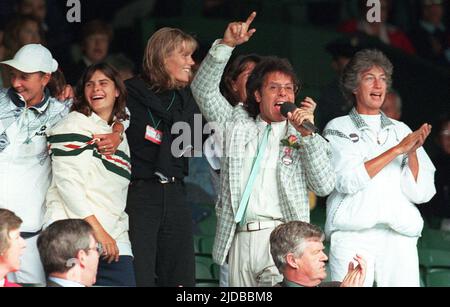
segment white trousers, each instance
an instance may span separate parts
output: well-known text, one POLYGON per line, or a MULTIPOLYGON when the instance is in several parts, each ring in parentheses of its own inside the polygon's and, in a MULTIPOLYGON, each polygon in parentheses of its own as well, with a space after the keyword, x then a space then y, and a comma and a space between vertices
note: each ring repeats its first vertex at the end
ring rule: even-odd
POLYGON ((8 279, 12 282, 18 283, 33 284, 39 284, 46 285, 46 280, 43 268, 37 247, 37 240, 38 236, 33 237, 25 240, 26 242, 26 248, 24 253, 21 258, 20 270, 17 272, 8 274, 8 279))
POLYGON ((270 251, 270 235, 274 227, 257 231, 247 232, 237 232, 234 238, 229 254, 229 272, 230 270, 229 283, 230 287, 270 287, 282 281, 283 277, 279 272, 274 263, 270 251))
POLYGON ((371 287, 375 280, 378 287, 420 287, 419 265, 417 247, 417 237, 407 237, 387 228, 375 228, 362 231, 340 231, 332 233, 331 240, 329 266, 331 273, 331 279, 334 281, 342 281, 348 270, 348 265, 356 253, 361 255, 367 260, 367 273, 364 286, 371 287))

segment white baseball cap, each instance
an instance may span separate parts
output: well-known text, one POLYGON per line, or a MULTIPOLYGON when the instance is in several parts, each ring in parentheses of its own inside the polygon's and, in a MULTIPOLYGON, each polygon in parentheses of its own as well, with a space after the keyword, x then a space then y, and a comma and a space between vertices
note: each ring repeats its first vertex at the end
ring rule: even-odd
POLYGON ((52 73, 56 71, 58 67, 58 63, 52 56, 49 50, 40 44, 28 44, 19 49, 12 60, 0 62, 0 64, 4 64, 12 67, 22 72, 27 73, 33 73, 37 72, 52 73))

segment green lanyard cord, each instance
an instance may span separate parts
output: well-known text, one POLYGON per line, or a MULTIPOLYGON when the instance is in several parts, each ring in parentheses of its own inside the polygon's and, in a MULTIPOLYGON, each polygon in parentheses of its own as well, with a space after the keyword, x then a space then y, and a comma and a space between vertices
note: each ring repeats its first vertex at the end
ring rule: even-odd
MULTIPOLYGON (((162 120, 159 120, 157 124, 151 112, 150 108, 148 108, 148 112, 150 116, 150 118, 153 124, 154 129, 157 130, 162 120)), ((176 93, 174 91, 173 96, 171 102, 166 110, 167 111, 169 111, 171 108, 174 102, 176 93)))

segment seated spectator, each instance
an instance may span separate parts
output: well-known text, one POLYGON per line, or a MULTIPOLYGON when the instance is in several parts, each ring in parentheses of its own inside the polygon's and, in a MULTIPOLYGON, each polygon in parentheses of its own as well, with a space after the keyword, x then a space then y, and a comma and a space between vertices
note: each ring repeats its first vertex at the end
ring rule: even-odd
POLYGON ((367 6, 367 1, 363 0, 359 0, 359 4, 361 15, 360 20, 351 20, 343 23, 338 29, 339 31, 348 33, 361 32, 367 34, 367 35, 376 37, 386 44, 401 49, 406 53, 411 54, 415 54, 415 49, 407 36, 401 30, 387 22, 388 21, 391 8, 391 0, 381 0, 381 22, 367 22, 367 13, 372 8, 367 6))
POLYGON ((81 43, 82 58, 77 62, 70 65, 64 69, 64 73, 69 84, 76 85, 85 70, 88 66, 102 62, 108 57, 109 47, 113 37, 113 31, 111 26, 100 20, 92 20, 83 26, 82 32, 81 43))
POLYGON ((96 281, 97 268, 99 261, 99 257, 102 252, 102 246, 95 240, 93 228, 86 221, 75 219, 59 220, 52 224, 40 234, 37 242, 41 260, 47 277, 47 287, 91 287, 96 281))
POLYGON ((5 58, 6 50, 6 49, 4 45, 4 31, 2 30, 0 30, 0 61, 4 59, 5 58))
POLYGON ((390 92, 386 94, 385 100, 382 106, 381 107, 381 111, 385 113, 386 116, 392 119, 399 120, 401 119, 402 111, 402 100, 398 92, 394 90, 393 91, 392 88, 390 92))
POLYGON ((421 18, 418 24, 410 34, 410 37, 419 56, 432 61, 438 64, 450 65, 450 32, 443 23, 444 15, 444 0, 421 0, 421 18))
POLYGON ((362 287, 365 281, 366 269, 366 262, 361 256, 357 255, 353 258, 357 265, 353 261, 349 263, 348 272, 342 282, 323 282, 327 276, 326 267, 327 256, 324 252, 324 247, 323 243, 325 236, 321 229, 314 225, 305 222, 297 221, 293 221, 277 226, 272 232, 270 236, 270 251, 274 262, 284 279, 278 286, 285 287, 362 287))
POLYGON ((20 267, 20 258, 22 255, 26 246, 25 240, 21 237, 19 228, 22 222, 23 221, 12 212, 6 209, 0 209, 0 287, 20 287, 19 285, 9 282, 6 276, 9 273, 18 271, 20 267))

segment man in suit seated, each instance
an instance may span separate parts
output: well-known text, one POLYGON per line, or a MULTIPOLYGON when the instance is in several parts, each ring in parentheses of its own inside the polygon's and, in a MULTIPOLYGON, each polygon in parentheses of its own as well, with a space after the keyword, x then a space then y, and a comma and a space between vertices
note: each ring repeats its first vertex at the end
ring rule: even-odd
POLYGON ((273 230, 270 236, 270 250, 275 264, 280 272, 284 276, 284 280, 276 286, 285 287, 361 287, 364 283, 366 272, 366 262, 361 256, 357 255, 353 258, 357 264, 356 267, 353 261, 349 263, 348 273, 342 282, 322 282, 327 277, 326 268, 326 262, 328 258, 324 251, 324 247, 323 242, 325 235, 319 227, 305 222, 297 221, 293 221, 278 226, 273 230))
POLYGON ((91 226, 83 220, 75 219, 68 219, 55 222, 42 232, 39 236, 37 244, 44 270, 48 278, 47 283, 47 287, 91 287, 96 281, 96 277, 99 257, 102 252, 101 246, 94 237, 94 232, 91 226))

